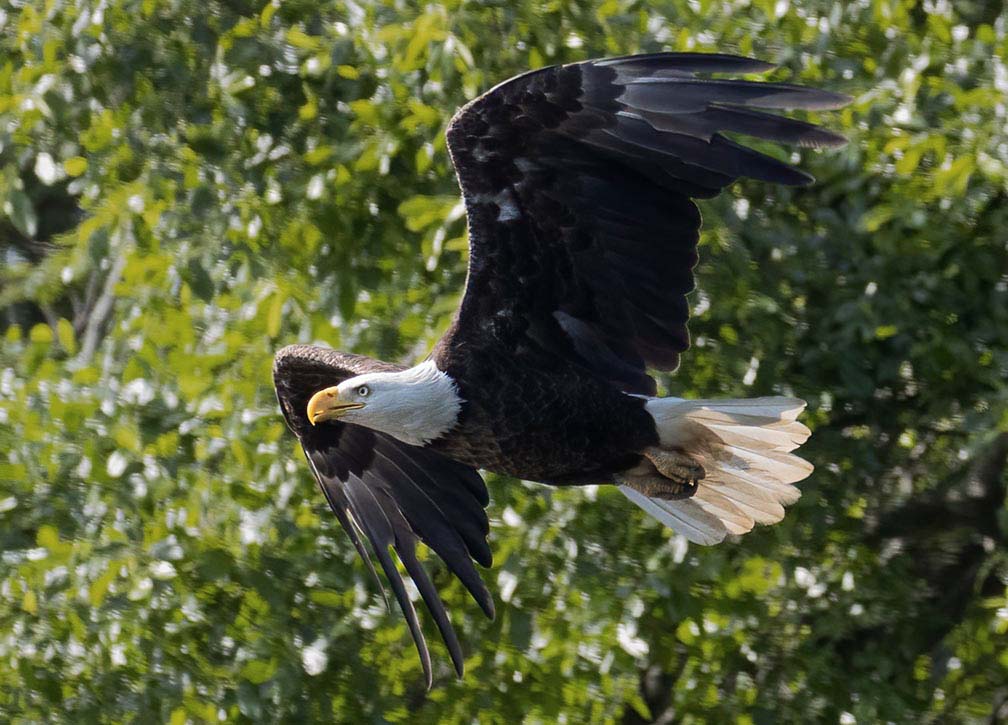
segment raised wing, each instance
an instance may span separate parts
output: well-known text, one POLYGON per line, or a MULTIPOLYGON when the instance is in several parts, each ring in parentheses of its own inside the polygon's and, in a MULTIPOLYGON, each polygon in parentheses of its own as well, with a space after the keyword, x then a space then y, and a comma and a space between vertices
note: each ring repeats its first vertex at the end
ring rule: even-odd
POLYGON ((278 352, 274 367, 274 379, 281 406, 290 428, 298 436, 312 470, 330 506, 385 595, 361 536, 368 539, 404 614, 421 659, 428 687, 433 683, 429 651, 416 614, 389 548, 394 550, 434 618, 459 676, 463 673, 463 654, 439 594, 416 556, 416 541, 426 543, 461 581, 489 618, 494 616, 493 600, 471 560, 488 568, 493 558, 486 540, 490 525, 484 509, 488 502, 488 492, 480 475, 474 470, 425 448, 410 446, 385 435, 351 424, 333 423, 311 426, 306 417, 307 402, 313 392, 360 373, 397 368, 368 358, 307 346, 293 346, 278 352))
POLYGON ((722 133, 736 133, 804 147, 836 146, 844 138, 804 122, 765 113, 763 109, 832 109, 849 101, 842 95, 785 84, 699 78, 696 74, 764 72, 772 65, 735 56, 662 53, 592 61, 537 70, 505 82, 461 109, 448 127, 447 140, 465 198, 470 234, 469 278, 456 323, 438 350, 442 352, 478 345, 563 358, 592 371, 628 392, 653 395, 656 384, 645 368, 674 369, 689 343, 687 293, 692 290, 701 217, 691 198, 712 197, 740 176, 791 185, 808 184, 812 177, 780 161, 737 144, 722 133))

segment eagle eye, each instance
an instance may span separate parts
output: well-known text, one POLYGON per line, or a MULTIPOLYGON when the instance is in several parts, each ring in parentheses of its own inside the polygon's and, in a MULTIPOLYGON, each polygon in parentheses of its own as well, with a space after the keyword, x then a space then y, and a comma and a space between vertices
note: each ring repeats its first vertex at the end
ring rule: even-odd
POLYGON ((364 397, 368 396, 370 392, 370 388, 366 385, 362 385, 357 388, 356 392, 360 397, 364 397))

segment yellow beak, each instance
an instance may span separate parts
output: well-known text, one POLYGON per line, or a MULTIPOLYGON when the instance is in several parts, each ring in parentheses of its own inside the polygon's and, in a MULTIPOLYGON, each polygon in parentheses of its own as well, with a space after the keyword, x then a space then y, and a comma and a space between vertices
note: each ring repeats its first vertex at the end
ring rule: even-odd
POLYGON ((341 417, 346 411, 363 408, 365 404, 360 402, 351 402, 341 401, 339 397, 339 391, 337 387, 330 387, 314 394, 307 405, 307 416, 312 425, 341 417))

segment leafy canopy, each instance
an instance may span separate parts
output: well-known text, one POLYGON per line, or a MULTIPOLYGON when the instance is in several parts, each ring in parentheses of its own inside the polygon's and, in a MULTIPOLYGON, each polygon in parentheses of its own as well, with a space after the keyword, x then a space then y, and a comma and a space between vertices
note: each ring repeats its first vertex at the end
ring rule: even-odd
POLYGON ((0 5, 0 711, 17 721, 68 721, 613 722, 985 721, 1008 697, 1005 470, 1008 394, 1007 26, 996 2, 721 0, 395 3, 37 0, 0 5), (688 547, 609 490, 556 490, 491 478, 497 620, 490 624, 442 568, 433 569, 469 655, 467 679, 456 682, 437 646, 437 685, 428 697, 401 617, 387 614, 318 492, 275 407, 269 375, 272 352, 285 343, 318 341, 387 359, 414 361, 444 329, 466 275, 464 221, 442 134, 449 115, 469 98, 529 66, 659 49, 735 52, 778 62, 774 77, 854 94, 851 108, 815 119, 848 134, 851 144, 840 152, 800 154, 819 184, 799 191, 745 183, 707 204, 691 350, 664 388, 686 397, 794 393, 810 400, 808 454, 818 469, 784 523, 714 549, 688 547))

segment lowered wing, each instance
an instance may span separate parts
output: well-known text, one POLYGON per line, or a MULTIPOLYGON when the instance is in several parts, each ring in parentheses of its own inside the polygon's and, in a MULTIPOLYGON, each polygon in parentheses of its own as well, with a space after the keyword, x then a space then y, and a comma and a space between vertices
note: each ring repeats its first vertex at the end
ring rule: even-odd
POLYGON ((288 425, 299 438, 311 468, 329 504, 373 576, 382 587, 363 540, 367 539, 405 616, 422 662, 428 688, 432 682, 430 654, 416 614, 392 554, 393 550, 416 585, 445 642, 458 675, 463 673, 463 655, 457 638, 439 594, 416 555, 416 543, 421 540, 437 554, 464 585, 489 618, 495 616, 492 598, 472 562, 489 567, 493 558, 486 540, 490 525, 484 509, 488 502, 487 487, 476 471, 425 448, 408 445, 383 434, 356 425, 332 422, 312 427, 305 414, 310 393, 357 374, 396 366, 320 348, 296 345, 278 352, 273 373, 278 395, 288 425))

